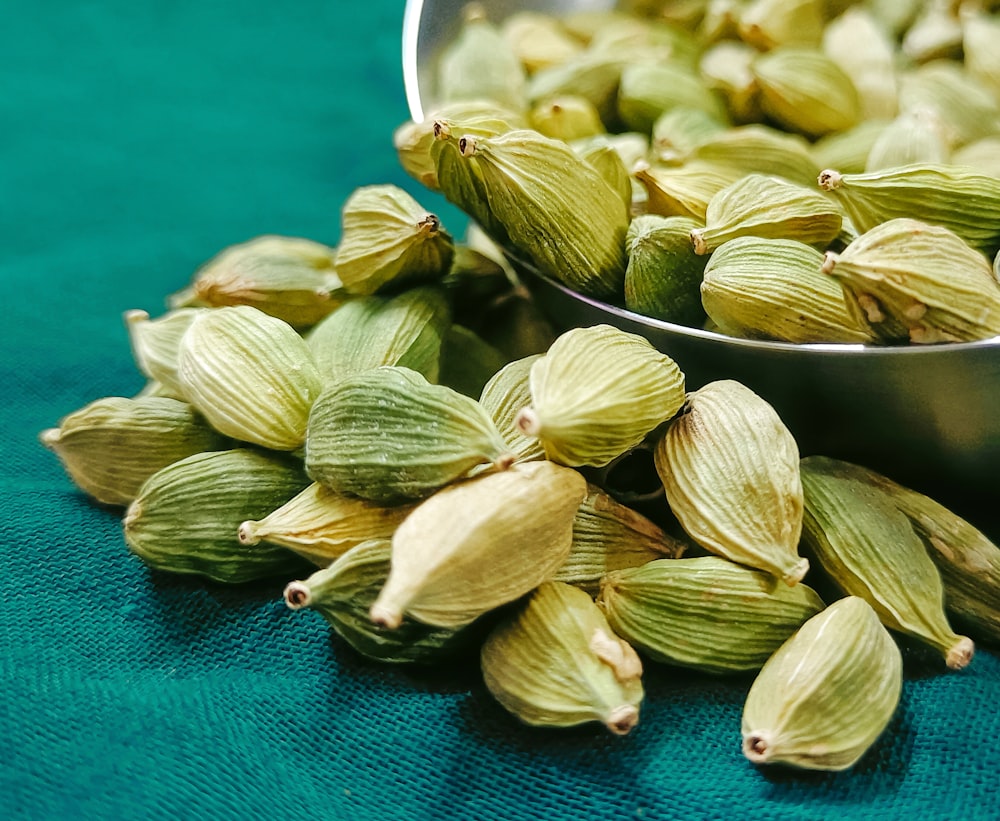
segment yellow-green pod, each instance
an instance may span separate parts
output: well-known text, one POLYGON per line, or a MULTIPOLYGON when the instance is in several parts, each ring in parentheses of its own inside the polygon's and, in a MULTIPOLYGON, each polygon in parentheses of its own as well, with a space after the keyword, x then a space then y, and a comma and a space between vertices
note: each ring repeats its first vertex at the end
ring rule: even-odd
POLYGON ((974 646, 971 640, 954 632, 947 620, 944 608, 944 591, 940 575, 909 520, 885 495, 866 483, 825 471, 814 462, 805 461, 801 473, 805 494, 803 544, 835 584, 846 594, 862 598, 872 606, 883 624, 913 637, 936 650, 950 669, 963 669, 972 659, 974 646))
POLYGON ((286 323, 249 306, 236 306, 215 309, 202 314, 193 321, 181 340, 179 354, 178 373, 185 396, 216 430, 237 439, 277 450, 295 450, 303 444, 309 411, 321 388, 320 376, 306 342, 286 323))
POLYGON ((633 15, 618 14, 615 18, 597 27, 590 39, 588 47, 591 52, 621 54, 634 63, 645 62, 659 62, 668 63, 693 70, 703 47, 690 30, 680 26, 670 24, 664 16, 657 19, 640 19, 633 15))
POLYGON ((969 143, 954 151, 951 155, 950 161, 953 165, 964 166, 974 169, 981 173, 1000 178, 1000 136, 991 136, 969 143))
POLYGON ((652 154, 658 162, 666 164, 680 163, 686 160, 697 147, 727 129, 724 121, 702 109, 683 106, 677 106, 666 111, 657 117, 652 126, 651 145, 652 154))
POLYGON ((672 63, 650 63, 636 62, 626 67, 622 72, 618 95, 618 112, 627 129, 649 134, 657 118, 666 111, 676 107, 699 109, 718 119, 724 120, 726 116, 725 108, 714 92, 707 88, 697 73, 672 63))
POLYGON ((384 366, 340 380, 322 392, 309 415, 306 443, 306 467, 310 477, 332 490, 387 504, 425 497, 449 482, 489 468, 506 469, 515 459, 486 410, 478 402, 447 387, 431 384, 416 371, 396 366, 384 366))
POLYGON ((991 90, 995 99, 1000 100, 1000 51, 995 47, 1000 40, 1000 18, 995 14, 988 14, 973 7, 967 10, 963 7, 961 17, 963 44, 964 68, 969 75, 991 90))
POLYGON ((901 111, 928 110, 935 112, 945 132, 951 147, 957 147, 981 138, 994 135, 1000 127, 1000 105, 991 90, 965 72, 961 64, 951 60, 936 60, 914 70, 902 74, 900 78, 899 103, 901 111))
POLYGON ((727 241, 745 236, 793 240, 809 245, 827 247, 841 231, 843 216, 835 202, 817 191, 796 184, 779 177, 760 174, 750 174, 717 193, 710 201, 706 211, 705 226, 692 228, 690 237, 695 253, 701 255, 709 253, 727 241))
POLYGON ((927 111, 902 113, 883 130, 871 148, 864 169, 865 173, 914 164, 938 164, 947 162, 950 152, 943 130, 935 114, 927 111))
POLYGON ((525 461, 545 458, 544 448, 537 438, 523 435, 516 421, 518 412, 531 403, 530 383, 529 378, 531 367, 542 354, 534 354, 507 363, 486 383, 478 401, 489 413, 497 427, 519 461, 525 461))
POLYGON ((520 11, 512 14, 502 21, 501 30, 504 37, 529 75, 539 70, 565 62, 580 53, 583 48, 582 43, 568 32, 559 19, 551 15, 532 11, 520 11))
POLYGON ((674 360, 657 350, 644 338, 607 325, 569 330, 559 337, 544 356, 534 362, 530 372, 531 405, 518 412, 517 423, 522 433, 539 438, 549 459, 570 466, 588 465, 602 466, 636 446, 656 427, 673 416, 684 402, 684 375, 674 360))
POLYGON ((167 397, 146 396, 141 398, 108 397, 94 401, 63 418, 57 428, 47 429, 40 434, 41 443, 56 454, 71 479, 80 489, 101 503, 112 505, 126 505, 133 500, 146 480, 159 470, 176 461, 198 453, 222 448, 226 440, 186 403, 167 397))
POLYGON ((751 0, 740 10, 737 29, 740 39, 762 51, 773 49, 779 46, 790 45, 818 46, 823 34, 826 0, 751 0))
MULTIPOLYGON (((955 5, 947 0, 931 0, 931 2, 917 2, 917 14, 907 28, 902 38, 900 53, 910 63, 929 63, 930 61, 957 60, 962 57, 963 31, 959 18, 955 11, 955 5)), ((912 0, 897 0, 903 6, 908 5, 912 0)))
POLYGON ((867 7, 858 5, 850 8, 827 25, 823 31, 823 50, 850 78, 858 92, 861 114, 864 119, 891 119, 898 114, 898 87, 896 65, 896 43, 867 7))
POLYGON ((385 365, 396 365, 418 371, 430 381, 437 381, 440 368, 441 346, 450 324, 450 312, 444 290, 435 286, 419 286, 393 296, 374 295, 355 299, 344 305, 307 333, 306 340, 324 384, 331 385, 344 378, 385 365))
POLYGON ((544 461, 520 463, 504 471, 449 485, 422 502, 393 534, 391 568, 388 579, 370 610, 372 621, 389 629, 399 628, 406 616, 429 625, 452 628, 464 626, 488 611, 519 598, 553 576, 570 553, 574 515, 586 493, 586 482, 578 472, 544 461))
POLYGON ((707 87, 717 93, 724 101, 730 118, 737 123, 752 123, 762 119, 764 114, 760 111, 759 90, 750 67, 758 51, 747 44, 733 40, 724 40, 714 44, 703 53, 699 66, 699 71, 707 87))
POLYGON ((601 134, 572 142, 571 146, 576 154, 596 170, 609 186, 618 193, 624 207, 626 215, 630 215, 635 192, 635 186, 630 173, 613 141, 605 135, 601 134))
POLYGON ((219 582, 235 583, 293 573, 303 561, 292 552, 278 545, 265 542, 247 547, 236 537, 240 523, 248 519, 261 518, 301 491, 308 483, 300 462, 285 455, 237 449, 196 454, 169 465, 149 478, 128 508, 124 520, 124 535, 129 548, 153 568, 170 572, 201 575, 219 582))
POLYGON ((415 505, 409 504, 383 506, 358 497, 338 493, 314 482, 292 498, 260 519, 243 521, 239 526, 238 537, 242 544, 249 546, 265 541, 288 548, 317 566, 325 567, 357 545, 370 539, 389 539, 415 505))
POLYGON ((868 156, 873 146, 889 122, 886 120, 866 120, 847 130, 833 133, 818 140, 811 147, 811 154, 817 167, 821 169, 831 168, 838 169, 843 173, 857 174, 864 173, 868 156))
POLYGON ((498 350, 487 342, 477 333, 459 324, 452 324, 446 332, 442 343, 441 364, 438 383, 474 399, 478 399, 485 385, 507 362, 506 357, 498 350))
POLYGON ((822 171, 818 181, 821 188, 833 193, 860 232, 865 232, 892 219, 909 218, 949 229, 973 247, 992 257, 1000 247, 1000 179, 969 168, 936 164, 916 164, 863 174, 849 174, 830 169, 822 171))
POLYGON ((714 556, 685 559, 658 559, 642 565, 609 573, 602 581, 597 602, 605 614, 613 630, 649 658, 664 663, 720 674, 759 670, 770 656, 806 621, 825 606, 817 594, 803 583, 790 587, 776 582, 772 575, 714 556))
POLYGON ((772 406, 744 385, 731 380, 719 380, 688 394, 684 408, 659 439, 654 454, 655 467, 666 491, 667 501, 680 524, 692 539, 707 550, 739 563, 766 571, 792 585, 802 580, 810 564, 797 553, 802 524, 802 488, 799 472, 799 453, 795 440, 772 406))
POLYGON ((742 713, 743 754, 754 764, 782 764, 812 770, 844 770, 855 764, 882 734, 896 710, 902 688, 902 658, 899 650, 866 601, 853 596, 837 601, 805 623, 766 663, 750 688, 742 713))
POLYGON ((763 125, 753 124, 720 132, 705 140, 690 153, 690 160, 722 165, 728 165, 744 174, 755 173, 781 177, 797 184, 813 186, 820 169, 809 153, 808 143, 798 135, 787 134, 763 125))
POLYGON ((184 389, 177 372, 181 339, 195 318, 206 312, 206 307, 172 309, 156 319, 151 319, 147 311, 133 310, 125 312, 124 318, 136 364, 140 371, 150 379, 158 382, 167 396, 184 400, 184 389))
POLYGON ((533 74, 528 83, 528 97, 532 102, 564 94, 582 95, 596 107, 606 127, 617 123, 617 93, 623 68, 630 62, 627 56, 616 53, 605 53, 585 50, 561 63, 543 68, 533 74))
POLYGON ((700 228, 701 224, 687 217, 664 217, 648 214, 633 219, 626 237, 626 246, 629 258, 625 279, 625 304, 628 309, 658 319, 692 327, 700 327, 706 319, 699 291, 707 259, 695 253, 690 240, 691 232, 700 228))
POLYGON ((692 161, 678 167, 640 163, 633 170, 634 177, 645 187, 648 197, 646 206, 649 213, 665 216, 679 216, 691 218, 704 223, 708 205, 714 195, 743 176, 745 172, 730 165, 700 161, 692 161))
POLYGON ((336 634, 362 655, 378 661, 397 664, 423 664, 434 663, 468 645, 472 630, 432 627, 413 621, 407 621, 395 630, 387 631, 373 624, 368 612, 389 574, 392 541, 382 538, 372 538, 353 547, 327 566, 304 579, 291 582, 284 589, 284 599, 289 609, 298 610, 306 608, 314 610, 324 618, 336 634))
POLYGON ((561 95, 539 101, 533 105, 529 113, 530 126, 545 136, 567 142, 604 133, 606 129, 595 106, 587 98, 577 95, 561 95))
POLYGON ((310 327, 329 314, 348 298, 335 269, 336 249, 307 239, 266 235, 226 248, 199 268, 195 275, 193 286, 198 299, 211 306, 250 305, 299 329, 310 327))
POLYGON ((487 638, 481 650, 481 667, 486 687, 502 706, 525 724, 547 727, 565 727, 598 721, 616 735, 625 735, 636 726, 644 693, 641 681, 642 666, 634 650, 612 632, 601 612, 585 592, 566 584, 549 582, 540 586, 516 612, 505 619, 487 638))

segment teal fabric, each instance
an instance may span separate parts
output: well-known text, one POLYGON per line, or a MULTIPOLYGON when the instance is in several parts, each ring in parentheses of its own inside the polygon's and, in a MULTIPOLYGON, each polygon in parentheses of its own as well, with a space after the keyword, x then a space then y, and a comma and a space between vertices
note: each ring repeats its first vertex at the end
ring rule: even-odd
MULTIPOLYGON (((232 588, 150 571, 123 546, 118 512, 91 504, 74 490, 53 456, 36 443, 37 433, 95 397, 134 394, 142 382, 132 363, 120 314, 131 307, 160 312, 164 295, 184 285, 196 265, 224 246, 269 231, 337 242, 340 204, 356 185, 381 182, 401 183, 429 205, 436 202, 401 174, 391 146, 391 130, 406 117, 398 53, 403 0, 261 2, 208 0, 54 0, 6 5, 0 35, 0 280, 3 290, 3 458, 0 465, 0 818, 134 818, 505 819, 672 819, 999 818, 1000 657, 983 651, 962 674, 938 674, 924 656, 910 655, 903 702, 888 734, 850 774, 765 773, 744 762, 739 750, 740 710, 750 679, 723 680, 651 667, 641 725, 623 740, 594 729, 548 732, 523 728, 488 698, 473 660, 427 672, 402 671, 366 662, 331 637, 317 614, 289 612, 280 600, 281 581, 232 588)), ((442 207, 446 225, 461 224, 458 215, 442 207)))

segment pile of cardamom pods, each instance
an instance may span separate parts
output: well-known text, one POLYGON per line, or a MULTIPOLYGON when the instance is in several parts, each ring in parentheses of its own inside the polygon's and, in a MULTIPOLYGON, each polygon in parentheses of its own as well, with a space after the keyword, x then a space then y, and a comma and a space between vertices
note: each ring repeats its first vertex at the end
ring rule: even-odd
MULTIPOLYGON (((897 708, 904 672, 894 633, 927 646, 945 669, 964 669, 974 657, 972 639, 1000 643, 1000 547, 943 505, 860 465, 800 453, 794 439, 769 403, 735 380, 686 385, 683 367, 642 338, 605 324, 555 333, 527 297, 499 244, 585 292, 612 297, 625 275, 626 300, 653 280, 698 281, 693 261, 714 248, 704 279, 727 259, 764 281, 798 262, 816 264, 817 285, 788 289, 795 294, 829 293, 819 310, 830 329, 836 282, 846 307, 859 278, 835 272, 884 271, 886 248, 908 236, 900 265, 928 243, 931 270, 944 258, 955 278, 965 257, 986 261, 988 210, 972 193, 959 200, 941 180, 973 180, 966 172, 938 166, 931 187, 978 228, 911 226, 912 217, 887 219, 827 259, 813 246, 842 238, 850 223, 821 191, 792 196, 790 181, 752 171, 724 199, 755 215, 734 225, 644 214, 627 223, 639 190, 627 173, 616 191, 598 168, 622 167, 617 149, 597 151, 591 161, 540 130, 577 108, 560 104, 530 130, 484 125, 494 111, 405 125, 397 136, 406 165, 468 210, 478 223, 460 243, 410 195, 392 184, 361 187, 344 202, 339 246, 267 235, 226 249, 204 264, 159 318, 134 310, 125 317, 137 366, 149 381, 139 396, 97 399, 40 435, 78 487, 99 503, 124 508, 124 541, 152 568, 229 583, 280 578, 288 607, 316 609, 347 644, 377 662, 427 664, 478 647, 484 683, 500 704, 523 722, 554 728, 596 721, 620 735, 639 724, 644 660, 722 675, 758 671, 743 711, 743 751, 750 761, 838 771, 854 764, 883 732, 897 708), (655 474, 664 516, 642 515, 613 482, 614 467, 643 457, 655 474), (682 226, 687 248, 638 239, 663 218, 682 226), (812 200, 827 210, 768 222, 767 215, 812 200), (636 254, 647 280, 628 285, 636 254), (868 269, 856 241, 877 256, 868 269), (636 249, 667 248, 656 260, 636 249)), ((464 37, 519 45, 517 64, 534 79, 571 65, 574 89, 605 87, 603 58, 588 51, 581 29, 552 21, 520 40, 471 14, 464 37), (537 63, 556 48, 546 30, 567 42, 559 66, 537 63)), ((899 327, 916 342, 951 337, 971 324, 920 294, 921 313, 889 292, 858 285, 865 323, 853 323, 858 335, 899 327)), ((676 39, 674 54, 689 54, 679 28, 612 15, 590 32, 590 43, 621 25, 620 44, 639 54, 642 37, 676 39)), ((734 3, 722 33, 756 32, 744 42, 722 38, 715 47, 764 49, 774 14, 751 23, 750 8, 815 4, 734 3)), ((628 106, 620 57, 615 114, 651 128, 661 121, 644 97, 628 106)), ((925 172, 908 167, 888 189, 898 207, 914 202, 925 172)), ((831 190, 847 191, 861 176, 823 174, 831 190)), ((490 72, 453 69, 448 74, 472 83, 490 72)), ((724 95, 707 114, 721 120, 733 106, 724 95)), ((775 154, 745 147, 734 151, 752 162, 775 154)), ((664 301, 694 310, 688 294, 664 301)), ((698 161, 727 152, 725 139, 698 161)))

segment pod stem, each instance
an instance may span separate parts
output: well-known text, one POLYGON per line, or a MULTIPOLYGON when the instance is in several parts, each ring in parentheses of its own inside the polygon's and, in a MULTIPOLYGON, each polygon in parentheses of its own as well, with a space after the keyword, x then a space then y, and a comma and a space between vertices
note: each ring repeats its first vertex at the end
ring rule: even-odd
POLYGON ((809 563, 807 559, 802 558, 786 573, 782 577, 783 581, 789 586, 794 586, 800 582, 805 576, 809 569, 809 563))
POLYGON ((519 410, 515 417, 514 422, 519 431, 526 436, 537 438, 542 428, 541 421, 538 415, 532 407, 528 406, 519 410))
POLYGON ((258 544, 262 539, 258 534, 256 525, 259 523, 252 521, 245 521, 239 525, 237 535, 241 544, 249 546, 258 544))
POLYGON ((285 587, 283 595, 286 605, 293 610, 298 610, 307 607, 311 604, 311 591, 307 584, 301 581, 292 581, 285 587))
POLYGON ((626 735, 638 724, 639 716, 639 711, 634 705, 626 704, 618 707, 611 711, 604 723, 609 730, 616 735, 626 735))
POLYGON ((518 458, 516 454, 508 451, 503 453, 494 460, 493 463, 494 468, 499 471, 504 471, 510 469, 516 462, 518 458))
POLYGON ((378 626, 390 629, 396 629, 402 624, 402 613, 397 609, 391 608, 377 600, 370 608, 369 614, 371 621, 378 626))
POLYGON ((756 764, 763 764, 768 762, 770 758, 771 747, 766 732, 756 732, 744 736, 742 744, 742 749, 743 753, 747 759, 756 764))
POLYGON ((840 172, 830 169, 826 169, 821 172, 818 178, 818 185, 822 190, 830 191, 841 188, 843 184, 843 178, 840 172))
POLYGON ((966 667, 971 661, 973 657, 975 648, 972 640, 965 636, 960 636, 958 641, 946 652, 946 664, 949 669, 956 670, 960 670, 966 667))
POLYGON ((696 228, 690 231, 690 239, 692 243, 695 254, 700 256, 708 253, 709 251, 704 237, 705 229, 696 228))
POLYGON ((61 438, 61 430, 58 428, 49 428, 40 432, 39 436, 39 440, 43 446, 50 450, 54 450, 61 438))

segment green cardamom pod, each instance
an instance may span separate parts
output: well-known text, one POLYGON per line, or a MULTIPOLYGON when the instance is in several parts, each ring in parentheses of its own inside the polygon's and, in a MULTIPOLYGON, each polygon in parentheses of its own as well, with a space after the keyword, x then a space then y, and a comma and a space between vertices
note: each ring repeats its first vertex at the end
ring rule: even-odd
POLYGON ((854 765, 882 734, 896 710, 902 688, 902 658, 898 648, 869 605, 861 598, 849 597, 837 601, 805 623, 766 663, 751 686, 742 713, 743 752, 750 761, 759 764, 779 763, 812 770, 844 770, 854 765))
POLYGON ((70 478, 80 489, 101 503, 112 505, 127 505, 133 500, 146 480, 167 465, 194 454, 223 447, 226 439, 218 433, 188 404, 172 398, 146 396, 134 399, 108 397, 94 401, 63 418, 57 428, 47 429, 40 434, 41 443, 57 455, 70 478))
POLYGON ((634 650, 624 641, 615 636, 600 610, 585 592, 566 584, 549 581, 539 587, 519 610, 495 628, 484 643, 481 652, 481 667, 486 687, 502 706, 524 723, 537 726, 563 727, 598 721, 616 735, 625 735, 636 726, 644 693, 641 681, 642 665, 634 650))
POLYGON ((647 209, 649 213, 665 216, 680 216, 694 219, 704 225, 708 204, 714 195, 743 176, 743 171, 728 165, 698 161, 692 161, 677 167, 639 163, 633 170, 634 175, 647 191, 647 209))
POLYGON ((950 151, 936 116, 929 111, 904 112, 885 127, 873 145, 866 161, 864 173, 873 173, 882 170, 915 164, 938 164, 948 162, 950 151))
POLYGON ((950 161, 953 165, 968 167, 989 176, 1000 178, 1000 136, 991 136, 969 143, 954 151, 951 155, 950 161))
POLYGON ((623 68, 630 62, 628 57, 619 53, 585 50, 559 64, 542 68, 533 74, 528 82, 528 96, 531 102, 564 94, 580 95, 589 100, 599 112, 605 125, 617 123, 617 94, 623 68))
POLYGON ((743 174, 761 174, 780 177, 801 185, 813 186, 820 168, 810 154, 808 144, 801 136, 785 133, 757 123, 723 131, 708 138, 688 154, 691 161, 701 161, 712 164, 731 166, 743 174))
POLYGON ((908 62, 925 63, 932 61, 958 60, 962 55, 962 27, 951 3, 939 0, 915 3, 918 13, 908 26, 902 38, 900 53, 908 62))
POLYGON ((649 134, 657 118, 666 111, 680 106, 702 110, 719 120, 726 120, 725 108, 720 98, 706 86, 698 74, 682 66, 666 62, 654 63, 635 62, 628 65, 622 70, 618 94, 618 114, 628 129, 649 134))
POLYGON ((1000 39, 1000 17, 973 6, 968 8, 963 7, 960 14, 963 37, 963 66, 968 75, 990 90, 996 100, 1000 100, 1000 54, 996 48, 996 44, 1000 39))
POLYGON ((260 519, 243 521, 239 526, 237 535, 242 544, 252 546, 264 541, 288 548, 317 566, 325 567, 357 545, 370 539, 389 539, 415 505, 409 504, 382 506, 361 498, 338 493, 314 482, 292 498, 260 519))
POLYGON ((305 462, 310 477, 332 490, 387 504, 425 497, 447 483, 489 468, 507 469, 515 459, 486 410, 476 401, 444 386, 431 384, 416 371, 396 366, 384 366, 340 380, 323 391, 309 415, 305 462))
POLYGON ((551 15, 530 11, 520 11, 512 14, 503 20, 501 28, 504 37, 515 53, 529 75, 549 66, 560 65, 581 52, 582 44, 566 30, 559 19, 551 15))
POLYGON ((397 529, 392 539, 392 562, 388 580, 369 611, 373 622, 391 629, 403 624, 404 615, 432 626, 455 628, 469 624, 484 613, 518 598, 553 576, 570 554, 574 515, 586 493, 586 482, 578 472, 546 461, 520 463, 507 470, 447 486, 420 504, 397 529))
POLYGON ((639 566, 609 573, 602 581, 597 602, 615 632, 652 660, 722 674, 760 669, 770 656, 807 620, 824 608, 823 602, 813 590, 802 583, 791 587, 777 583, 772 575, 713 556, 684 559, 658 559, 639 566))
POLYGON ((237 536, 240 523, 248 519, 261 518, 301 491, 309 483, 299 462, 284 455, 237 449, 196 454, 169 465, 149 478, 127 510, 124 519, 124 536, 129 548, 153 568, 170 572, 201 575, 219 582, 236 583, 295 572, 302 560, 281 546, 264 542, 251 548, 242 544, 237 536))
POLYGON ((484 387, 479 399, 480 404, 487 410, 504 439, 519 462, 546 458, 544 448, 537 438, 524 435, 517 424, 517 413, 531 403, 530 372, 532 365, 543 355, 534 354, 509 362, 497 371, 484 387))
MULTIPOLYGON (((992 91, 967 73, 961 63, 951 60, 935 60, 913 70, 900 74, 899 105, 901 111, 928 110, 934 112, 945 131, 949 144, 953 148, 995 134, 1000 126, 1000 107, 992 91)), ((957 30, 961 38, 961 27, 957 30)))
POLYGON ((532 128, 545 136, 567 142, 604 133, 605 129, 599 113, 595 107, 587 98, 577 95, 561 95, 536 102, 532 107, 528 114, 529 123, 532 128))
POLYGON ((444 336, 441 353, 441 367, 438 382, 466 396, 478 399, 485 385, 507 362, 506 357, 499 351, 480 337, 477 333, 459 324, 452 324, 444 336))
POLYGON ((608 185, 619 194, 627 215, 631 214, 635 188, 631 175, 615 143, 607 136, 601 134, 594 136, 575 140, 569 144, 577 155, 598 172, 608 185))
POLYGON ((706 86, 723 98, 730 118, 736 123, 752 123, 764 119, 760 108, 759 89, 750 67, 758 51, 747 44, 732 40, 723 40, 713 44, 703 52, 699 65, 699 71, 706 86))
POLYGON ((785 45, 818 46, 822 38, 827 3, 823 0, 751 0, 739 11, 738 32, 740 39, 763 52, 785 45))
POLYGON ((861 114, 864 119, 892 119, 898 112, 898 87, 896 63, 896 43, 885 27, 881 25, 870 9, 857 4, 829 22, 823 30, 822 49, 850 78, 858 92, 861 114))
POLYGON ((132 310, 125 312, 124 318, 136 364, 141 373, 160 384, 167 395, 177 399, 185 399, 183 385, 177 373, 181 339, 195 318, 205 313, 207 308, 176 308, 153 320, 146 311, 132 310))
POLYGON ((652 154, 658 162, 666 164, 680 163, 689 158, 696 148, 719 133, 723 133, 727 130, 724 121, 702 109, 683 106, 679 106, 670 109, 659 115, 652 125, 651 146, 652 154))
POLYGON ((748 236, 725 242, 708 259, 701 285, 701 300, 705 311, 721 332, 735 337, 765 339, 796 343, 866 343, 874 340, 874 334, 850 306, 841 284, 822 272, 825 256, 814 248, 790 239, 765 239, 748 236))
POLYGON ((321 379, 306 342, 286 323, 249 306, 234 306, 215 309, 199 314, 180 340, 178 374, 185 396, 217 431, 237 439, 277 450, 294 450, 303 445, 310 408, 321 389, 321 379))
POLYGON ((944 593, 940 575, 907 517, 882 493, 863 482, 823 471, 817 463, 806 461, 802 466, 801 476, 805 492, 803 543, 836 585, 848 595, 863 598, 870 604, 887 627, 914 637, 939 652, 950 669, 961 669, 971 661, 975 647, 970 639, 955 633, 948 623, 944 609, 944 593))
POLYGON ((864 173, 868 157, 872 148, 889 121, 881 120, 866 120, 845 131, 831 133, 812 144, 811 153, 818 168, 825 169, 839 169, 842 174, 857 174, 864 173))
POLYGON ((407 621, 395 630, 387 631, 373 624, 368 612, 390 571, 391 543, 388 539, 373 538, 357 544, 332 563, 303 580, 289 582, 284 591, 284 599, 289 608, 295 610, 307 608, 317 611, 340 637, 361 654, 377 661, 401 664, 421 664, 434 663, 464 647, 468 642, 472 630, 432 627, 413 621, 407 621))
POLYGON ((686 533, 703 548, 736 562, 767 571, 792 586, 801 581, 810 563, 797 554, 802 522, 803 499, 799 468, 799 453, 795 440, 772 406, 743 384, 730 380, 719 380, 688 394, 685 406, 658 441, 653 458, 671 509, 686 533))
POLYGON ((539 438, 549 459, 569 466, 590 465, 601 467, 639 444, 657 426, 672 417, 684 402, 684 376, 674 360, 657 350, 644 338, 607 325, 569 330, 557 338, 546 354, 531 365, 530 378, 531 405, 518 412, 516 423, 523 434, 539 438))

